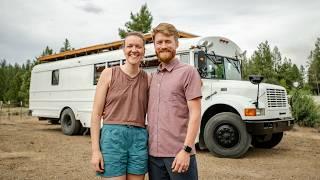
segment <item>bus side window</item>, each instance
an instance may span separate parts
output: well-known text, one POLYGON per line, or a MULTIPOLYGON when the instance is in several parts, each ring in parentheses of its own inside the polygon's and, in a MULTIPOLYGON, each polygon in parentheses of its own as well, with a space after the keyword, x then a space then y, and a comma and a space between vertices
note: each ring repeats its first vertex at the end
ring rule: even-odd
POLYGON ((184 54, 180 54, 180 61, 186 64, 189 64, 189 58, 190 60, 189 55, 189 53, 182 53, 184 54))
POLYGON ((96 85, 97 85, 97 83, 102 72, 105 68, 105 63, 101 63, 97 64, 94 64, 94 79, 93 84, 96 85))
POLYGON ((113 61, 107 62, 107 66, 108 68, 116 66, 120 66, 120 60, 115 60, 117 61, 113 61))
POLYGON ((151 57, 146 57, 142 60, 144 61, 141 61, 140 66, 141 67, 145 69, 148 69, 157 68, 160 63, 160 62, 157 57, 158 56, 149 56, 151 57))
POLYGON ((54 85, 58 85, 59 83, 59 70, 53 70, 52 73, 51 84, 54 85))

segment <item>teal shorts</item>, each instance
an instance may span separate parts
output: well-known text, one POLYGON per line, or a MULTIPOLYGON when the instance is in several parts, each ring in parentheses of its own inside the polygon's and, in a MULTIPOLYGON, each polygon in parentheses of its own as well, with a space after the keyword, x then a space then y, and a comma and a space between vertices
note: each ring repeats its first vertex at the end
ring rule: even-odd
POLYGON ((104 161, 104 173, 97 173, 97 175, 104 177, 113 177, 120 176, 128 174, 143 175, 147 173, 148 169, 148 150, 147 143, 148 137, 147 130, 144 128, 134 126, 126 125, 114 125, 104 124, 101 129, 100 138, 100 148, 104 161))

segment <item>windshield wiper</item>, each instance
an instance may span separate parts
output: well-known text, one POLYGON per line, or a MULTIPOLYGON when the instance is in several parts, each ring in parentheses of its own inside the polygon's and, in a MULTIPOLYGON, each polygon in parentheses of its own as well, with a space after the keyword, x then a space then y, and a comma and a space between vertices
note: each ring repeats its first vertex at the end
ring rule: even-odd
POLYGON ((205 54, 208 59, 211 60, 212 63, 217 64, 216 56, 213 50, 212 52, 214 59, 212 59, 206 52, 205 54))
POLYGON ((237 68, 237 70, 240 74, 240 70, 237 64, 232 60, 232 63, 229 58, 225 57, 229 63, 233 65, 236 70, 237 68))

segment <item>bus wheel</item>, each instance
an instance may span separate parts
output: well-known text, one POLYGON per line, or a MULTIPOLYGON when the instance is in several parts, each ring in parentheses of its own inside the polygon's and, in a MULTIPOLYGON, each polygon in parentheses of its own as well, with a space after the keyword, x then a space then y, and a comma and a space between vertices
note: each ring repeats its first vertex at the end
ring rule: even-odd
POLYGON ((62 132, 66 135, 73 135, 78 134, 79 131, 81 127, 81 124, 79 120, 76 120, 73 111, 69 108, 63 111, 61 115, 61 120, 60 118, 62 132))
POLYGON ((228 112, 224 112, 215 115, 208 121, 205 127, 204 132, 204 140, 206 145, 212 154, 218 157, 238 158, 245 154, 250 146, 251 142, 251 135, 247 133, 246 127, 240 116, 234 113, 228 112))
POLYGON ((279 144, 282 139, 283 135, 283 132, 279 132, 281 133, 277 133, 271 134, 271 137, 266 140, 264 136, 268 136, 269 135, 257 136, 253 136, 252 143, 253 146, 257 148, 264 148, 268 149, 272 148, 277 145, 279 144))

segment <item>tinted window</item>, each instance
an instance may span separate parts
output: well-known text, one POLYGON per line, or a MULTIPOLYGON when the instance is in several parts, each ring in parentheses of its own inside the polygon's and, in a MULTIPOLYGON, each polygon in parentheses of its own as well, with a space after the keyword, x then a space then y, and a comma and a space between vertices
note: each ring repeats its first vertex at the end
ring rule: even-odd
POLYGON ((102 72, 105 68, 105 63, 98 63, 100 64, 95 64, 94 67, 94 80, 93 84, 96 85, 99 79, 102 72))
POLYGON ((53 70, 52 73, 52 79, 51 84, 54 85, 58 85, 59 83, 59 70, 53 70))

